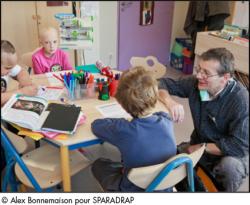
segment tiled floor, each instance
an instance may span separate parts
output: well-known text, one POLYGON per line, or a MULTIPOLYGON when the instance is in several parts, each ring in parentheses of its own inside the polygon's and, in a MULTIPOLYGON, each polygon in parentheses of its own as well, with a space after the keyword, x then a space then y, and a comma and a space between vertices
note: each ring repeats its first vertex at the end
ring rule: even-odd
MULTIPOLYGON (((92 175, 90 167, 89 167, 72 177, 72 192, 102 192, 102 190, 92 175)), ((178 101, 184 105, 185 113, 185 117, 184 121, 180 124, 174 124, 174 127, 177 144, 183 141, 188 141, 191 133, 193 129, 193 123, 187 99, 175 98, 178 101)), ((113 146, 107 143, 100 145, 96 145, 85 149, 86 151, 86 156, 93 161, 99 157, 106 157, 115 160, 119 160, 120 156, 119 151, 113 146)), ((170 68, 167 71, 167 76, 175 79, 184 75, 180 72, 170 68)), ((249 183, 247 178, 242 185, 239 190, 241 192, 249 192, 249 183)), ((62 192, 62 189, 55 189, 55 192, 62 192)))

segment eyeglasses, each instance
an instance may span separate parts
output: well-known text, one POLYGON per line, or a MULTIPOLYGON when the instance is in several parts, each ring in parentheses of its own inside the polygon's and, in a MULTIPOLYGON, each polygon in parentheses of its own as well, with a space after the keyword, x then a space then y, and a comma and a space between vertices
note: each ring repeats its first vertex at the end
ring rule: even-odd
POLYGON ((220 75, 218 74, 208 74, 206 70, 204 70, 199 67, 195 67, 196 75, 200 74, 202 78, 207 79, 211 77, 218 76, 220 75))

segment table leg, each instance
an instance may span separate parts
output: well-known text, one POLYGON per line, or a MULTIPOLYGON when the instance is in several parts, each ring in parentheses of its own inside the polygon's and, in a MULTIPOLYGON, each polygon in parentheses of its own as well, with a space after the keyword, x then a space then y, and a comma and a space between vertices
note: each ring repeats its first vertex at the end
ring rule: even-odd
POLYGON ((69 151, 67 146, 63 146, 60 148, 61 158, 61 168, 62 174, 63 190, 66 192, 71 192, 71 182, 70 173, 69 156, 69 151))

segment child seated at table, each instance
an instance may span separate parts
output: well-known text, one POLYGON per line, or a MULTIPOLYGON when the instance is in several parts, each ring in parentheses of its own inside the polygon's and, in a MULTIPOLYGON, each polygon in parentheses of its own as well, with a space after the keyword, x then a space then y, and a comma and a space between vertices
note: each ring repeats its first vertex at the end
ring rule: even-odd
POLYGON ((14 93, 27 95, 31 96, 35 96, 36 95, 38 90, 36 85, 32 84, 32 82, 26 69, 21 68, 17 63, 17 56, 16 51, 14 47, 9 41, 5 40, 1 40, 1 106, 3 106, 10 98, 14 93), (13 78, 14 80, 18 81, 19 85, 19 88, 14 90, 7 90, 9 83, 9 77, 13 78))
MULTIPOLYGON (((128 180, 127 176, 128 172, 131 168, 140 167, 158 164, 165 161, 176 154, 176 144, 173 129, 173 123, 168 114, 164 112, 157 112, 153 113, 152 110, 156 105, 158 97, 158 92, 157 83, 151 72, 142 67, 136 67, 124 72, 123 73, 120 79, 115 97, 121 105, 133 118, 132 120, 128 120, 121 118, 107 118, 95 120, 92 124, 92 132, 99 138, 110 143, 118 148, 121 154, 122 162, 114 162, 108 159, 102 158, 97 159, 93 164, 92 169, 93 174, 105 191, 121 191, 125 192, 144 191, 144 190, 136 186, 128 180)), ((172 187, 171 189, 163 190, 164 192, 172 191, 172 187)))
MULTIPOLYGON (((17 63, 17 56, 15 48, 9 41, 5 40, 1 40, 1 107, 8 101, 13 94, 22 94, 31 96, 35 96, 37 93, 38 89, 36 85, 32 84, 32 82, 26 69, 21 68, 17 63), (19 85, 19 88, 11 90, 9 90, 8 91, 10 78, 12 78, 17 81, 18 81, 19 85)), ((1 162, 0 166, 1 174, 2 176, 2 171, 6 165, 5 158, 2 146, 1 144, 1 162)), ((9 124, 7 122, 1 121, 1 124, 11 131, 15 133, 19 132, 13 127, 9 124)))
POLYGON ((40 43, 42 46, 42 48, 35 52, 32 56, 33 69, 35 74, 39 74, 48 72, 52 72, 66 70, 73 70, 72 66, 70 65, 69 58, 68 54, 63 51, 62 49, 58 48, 59 39, 57 30, 56 29, 52 27, 48 27, 41 30, 39 34, 39 39, 40 43))

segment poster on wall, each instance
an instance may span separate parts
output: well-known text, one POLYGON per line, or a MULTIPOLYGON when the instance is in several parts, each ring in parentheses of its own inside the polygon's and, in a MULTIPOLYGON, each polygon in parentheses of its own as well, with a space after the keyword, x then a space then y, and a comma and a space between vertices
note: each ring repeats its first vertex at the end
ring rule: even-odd
POLYGON ((48 7, 51 6, 68 6, 68 2, 66 1, 48 1, 46 2, 48 7))
POLYGON ((140 25, 144 26, 153 24, 154 10, 154 1, 141 1, 140 4, 140 25))

